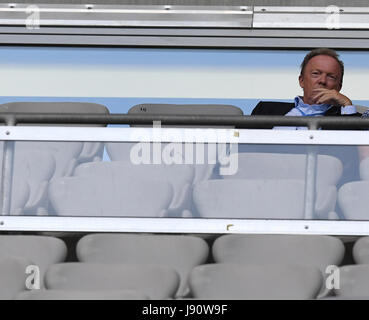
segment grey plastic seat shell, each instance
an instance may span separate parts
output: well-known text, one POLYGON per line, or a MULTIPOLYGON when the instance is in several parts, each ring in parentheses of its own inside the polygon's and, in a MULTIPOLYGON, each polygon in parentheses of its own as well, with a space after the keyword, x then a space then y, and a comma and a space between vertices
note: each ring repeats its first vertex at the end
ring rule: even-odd
POLYGON ((365 298, 369 297, 369 265, 362 264, 358 265, 349 265, 343 266, 339 268, 339 286, 333 290, 335 295, 339 297, 361 297, 365 298))
MULTIPOLYGON (((87 102, 52 102, 14 102, 2 104, 0 106, 0 113, 56 113, 60 114, 65 113, 82 113, 103 114, 107 114, 110 112, 106 106, 99 104, 87 102)), ((81 124, 72 124, 68 123, 63 125, 74 126, 81 126, 81 124)), ((50 124, 36 124, 39 125, 46 125, 50 126, 50 124)), ((104 125, 92 125, 95 126, 106 126, 104 125)), ((26 125, 24 122, 19 124, 26 125)), ((58 124, 52 124, 53 127, 58 124)), ((82 126, 86 126, 85 124, 82 126)))
POLYGON ((322 285, 322 275, 318 269, 310 266, 284 265, 246 265, 226 263, 221 263, 217 264, 210 264, 198 266, 193 269, 190 276, 190 286, 192 294, 195 298, 216 300, 221 299, 248 300, 261 299, 265 300, 282 299, 294 300, 311 299, 315 299, 322 285))
POLYGON ((33 263, 29 260, 19 256, 6 256, 2 255, 0 258, 0 300, 10 300, 15 298, 18 294, 26 289, 26 284, 27 276, 26 271, 28 266, 33 263))
POLYGON ((211 104, 154 104, 146 103, 144 104, 139 104, 134 106, 129 109, 128 113, 137 114, 167 114, 190 115, 243 115, 243 110, 233 105, 211 104))
MULTIPOLYGON (((303 180, 285 179, 234 179, 220 180, 210 180, 201 182, 195 185, 193 191, 193 198, 194 204, 201 217, 208 218, 255 218, 264 219, 268 218, 283 219, 304 219, 304 196, 305 184, 303 180)), ((319 218, 326 218, 334 208, 336 203, 337 193, 335 186, 318 185, 316 193, 317 197, 315 204, 315 215, 319 218)))
POLYGON ((124 179, 111 173, 103 177, 98 175, 69 177, 56 179, 49 184, 49 199, 55 210, 58 215, 67 216, 105 216, 154 217, 165 216, 173 196, 173 189, 169 182, 161 180, 156 180, 138 179, 134 177, 128 176, 124 179))
POLYGON ((208 244, 202 239, 198 237, 186 235, 158 235, 136 234, 92 234, 84 237, 78 242, 76 250, 78 259, 83 262, 94 263, 106 263, 145 264, 154 264, 166 266, 174 268, 180 276, 180 285, 176 294, 177 297, 186 296, 189 290, 187 283, 189 274, 193 267, 204 263, 208 260, 209 250, 208 244))
POLYGON ((100 176, 100 179, 104 179, 110 175, 123 180, 128 177, 136 179, 151 180, 169 182, 173 189, 173 197, 168 209, 169 209, 180 216, 182 215, 182 211, 190 208, 192 188, 191 187, 194 175, 194 171, 192 167, 187 165, 166 165, 144 164, 136 165, 126 161, 113 161, 109 162, 93 162, 82 164, 75 169, 74 176, 100 176))
POLYGON ((68 290, 33 290, 31 291, 26 291, 22 292, 16 296, 15 300, 146 300, 148 299, 147 295, 137 291, 131 290, 100 290, 90 291, 68 290))
POLYGON ((369 264, 369 238, 368 236, 364 236, 355 241, 352 251, 352 255, 354 260, 356 264, 369 264))
MULTIPOLYGON (((225 175, 223 179, 300 179, 304 180, 306 172, 307 155, 301 154, 271 153, 238 153, 238 171, 233 175, 225 175)), ((332 156, 324 155, 317 155, 317 184, 336 185, 341 177, 343 171, 343 167, 342 163, 339 159, 332 156)))
POLYGON ((300 264, 308 266, 314 266, 320 269, 323 274, 325 274, 327 266, 332 265, 338 266, 342 263, 345 253, 345 249, 344 245, 340 239, 335 237, 322 235, 281 235, 252 234, 248 235, 224 235, 216 239, 212 247, 212 252, 215 262, 222 263, 262 264, 277 264, 281 262, 288 264, 300 264))
MULTIPOLYGON (((103 156, 104 143, 95 142, 72 142, 68 143, 56 142, 23 142, 17 144, 27 144, 41 148, 54 148, 53 154, 57 153, 56 159, 57 163, 56 173, 54 176, 58 177, 70 174, 78 163, 101 160, 103 156), (61 149, 69 155, 70 159, 64 159, 66 156, 58 149, 61 149), (73 150, 69 150, 70 145, 73 150)), ((87 102, 13 102, 0 105, 0 113, 56 113, 61 114, 65 113, 98 114, 109 114, 109 110, 106 106, 99 104, 87 102)), ((53 124, 31 123, 33 124, 18 123, 18 125, 43 126, 107 126, 103 124, 73 124, 69 123, 63 124, 53 124)))
POLYGON ((164 299, 174 297, 179 285, 179 276, 175 270, 171 268, 157 265, 127 264, 108 264, 86 263, 77 262, 79 263, 68 263, 52 265, 47 271, 45 279, 46 288, 56 290, 78 290, 82 291, 111 290, 136 290, 146 295, 151 299, 164 299))
POLYGON ((40 272, 40 287, 43 287, 43 278, 48 267, 56 263, 59 263, 65 261, 67 254, 67 247, 63 240, 54 237, 33 235, 0 235, 0 258, 3 257, 12 256, 23 257, 39 268, 40 272))
POLYGON ((345 219, 350 220, 368 220, 368 209, 366 200, 368 196, 369 188, 369 180, 364 180, 362 181, 356 181, 347 183, 342 186, 338 191, 338 203, 344 215, 345 219))

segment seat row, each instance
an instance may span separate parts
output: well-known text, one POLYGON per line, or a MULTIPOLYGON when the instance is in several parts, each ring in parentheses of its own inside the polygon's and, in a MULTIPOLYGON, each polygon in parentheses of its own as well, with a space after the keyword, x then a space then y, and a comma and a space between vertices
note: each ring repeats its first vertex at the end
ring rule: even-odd
POLYGON ((353 250, 354 265, 342 265, 345 254, 345 244, 338 238, 330 236, 286 235, 226 235, 216 236, 210 241, 198 236, 187 235, 119 234, 90 234, 78 239, 75 247, 77 259, 72 261, 66 261, 67 247, 63 240, 48 236, 36 236, 0 235, 0 299, 159 299, 174 298, 225 299, 304 299, 352 297, 369 298, 369 237, 363 237, 356 241, 353 250))
MULTIPOLYGON (((55 174, 55 157, 44 150, 39 150, 34 147, 24 147, 15 149, 13 172, 13 181, 10 210, 11 214, 46 215, 44 214, 102 216, 150 216, 187 217, 191 216, 231 218, 229 212, 232 212, 232 218, 270 218, 304 219, 303 205, 305 188, 306 155, 299 154, 237 153, 238 169, 234 175, 218 176, 216 164, 203 165, 175 164, 134 164, 127 157, 130 151, 124 153, 125 160, 84 162, 78 165, 74 162, 73 169, 63 176, 55 174), (262 201, 267 198, 271 201, 262 201)), ((337 183, 342 173, 342 162, 331 156, 319 155, 317 159, 317 183, 315 211, 315 219, 338 219, 334 212, 337 198, 337 183)), ((355 200, 366 192, 368 181, 361 181, 344 185, 338 194, 339 202, 347 218, 354 219, 361 215, 361 219, 366 220, 365 210, 356 210, 361 202, 355 200)), ((114 144, 115 152, 123 146, 114 144)))

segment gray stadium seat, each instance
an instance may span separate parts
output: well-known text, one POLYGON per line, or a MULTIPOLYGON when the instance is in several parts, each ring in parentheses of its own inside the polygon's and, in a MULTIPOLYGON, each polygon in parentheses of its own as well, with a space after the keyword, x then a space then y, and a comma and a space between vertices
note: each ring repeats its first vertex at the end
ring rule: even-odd
POLYGON ((43 287, 43 278, 47 268, 53 264, 65 261, 67 254, 67 248, 65 243, 60 239, 54 237, 25 235, 0 235, 0 258, 9 256, 13 256, 25 258, 33 264, 31 265, 35 265, 39 268, 40 274, 40 287, 43 287))
MULTIPOLYGON (((306 165, 306 155, 302 154, 268 153, 238 153, 238 171, 233 175, 225 175, 223 179, 298 179, 305 180, 306 165)), ((342 174, 343 167, 341 161, 333 156, 323 155, 317 155, 317 183, 336 186, 342 174)))
POLYGON ((192 295, 196 298, 214 300, 256 300, 260 299, 267 300, 282 300, 286 299, 293 300, 312 299, 316 298, 322 284, 322 276, 320 272, 317 268, 311 266, 291 265, 256 265, 226 264, 220 263, 218 264, 210 264, 198 266, 193 269, 190 275, 190 287, 192 295))
MULTIPOLYGON (((66 176, 70 174, 78 163, 102 160, 104 144, 102 143, 88 142, 71 142, 67 143, 63 142, 18 142, 15 144, 19 145, 26 144, 36 148, 45 148, 51 151, 55 156, 56 160, 56 172, 53 177, 66 176)), ((80 113, 85 114, 89 113, 94 114, 108 114, 109 112, 107 108, 100 104, 81 102, 13 102, 0 105, 0 113, 7 112, 16 113, 20 113, 24 112, 29 113, 80 113)), ((61 124, 25 124, 20 123, 17 125, 30 125, 53 126, 106 126, 104 125, 72 124, 71 123, 61 124)))
POLYGON ((134 106, 129 109, 128 113, 133 114, 147 114, 188 115, 243 115, 243 110, 233 105, 211 104, 168 104, 148 103, 143 104, 139 104, 134 106))
POLYGON ((108 264, 86 263, 65 263, 52 265, 47 271, 45 279, 46 288, 53 290, 67 290, 90 291, 102 290, 106 291, 119 290, 136 290, 146 295, 151 299, 164 299, 174 297, 179 285, 179 276, 175 270, 171 268, 157 265, 129 264, 108 264))
POLYGON ((356 264, 369 264, 369 237, 365 236, 358 239, 354 244, 352 251, 353 258, 356 264))
MULTIPOLYGON (((254 235, 224 235, 215 240, 212 249, 213 257, 215 262, 222 263, 256 264, 265 265, 284 263, 287 264, 298 264, 317 267, 321 272, 324 278, 331 273, 326 271, 328 266, 339 266, 342 262, 344 257, 345 249, 344 245, 340 239, 331 236, 315 235, 270 235, 256 234, 254 235)), ((327 295, 329 291, 324 286, 321 292, 321 296, 327 295)))
MULTIPOLYGON (((243 111, 239 108, 231 105, 203 104, 151 104, 141 104, 133 106, 128 112, 130 114, 161 115, 216 115, 220 116, 235 115, 243 115, 243 111)), ((217 155, 210 152, 208 152, 208 145, 204 144, 204 155, 199 150, 199 154, 194 147, 191 159, 186 159, 192 163, 195 169, 194 183, 201 181, 210 179, 216 166, 217 155), (197 160, 197 156, 198 158, 204 161, 197 160)), ((110 143, 106 144, 108 154, 113 161, 120 160, 128 161, 131 148, 135 145, 134 143, 130 144, 114 143, 110 143)), ((175 154, 182 158, 185 163, 185 149, 183 144, 176 144, 177 151, 181 150, 175 154)), ((200 127, 205 128, 208 126, 172 126, 164 125, 161 127, 200 127)), ((166 148, 168 144, 163 142, 161 145, 163 151, 166 148)), ((150 125, 136 125, 134 126, 146 127, 150 127, 150 125)), ((153 144, 147 143, 146 145, 150 146, 151 149, 153 144)), ((220 126, 212 126, 210 127, 225 128, 220 126)))
MULTIPOLYGON (((305 183, 301 180, 286 179, 282 180, 271 179, 267 180, 241 180, 211 180, 198 183, 194 186, 193 197, 194 204, 201 217, 206 218, 257 218, 262 219, 266 218, 271 219, 304 219, 304 197, 305 183)), ((336 187, 332 186, 317 186, 317 197, 315 207, 315 213, 317 217, 324 217, 329 216, 334 209, 336 201, 336 187), (324 192, 319 192, 319 190, 324 190, 324 192)))
POLYGON ((133 165, 129 162, 121 161, 113 161, 111 162, 95 162, 82 164, 75 169, 74 176, 100 176, 100 179, 105 179, 105 177, 112 176, 123 180, 128 178, 160 181, 169 182, 173 188, 173 197, 168 209, 173 216, 192 215, 189 211, 191 207, 192 183, 194 174, 193 167, 186 165, 154 165, 147 164, 137 165, 133 165))
POLYGON ((332 265, 340 265, 343 259, 345 250, 344 246, 341 240, 335 237, 319 235, 279 235, 252 234, 248 235, 224 235, 216 239, 212 247, 212 251, 215 262, 224 263, 267 264, 277 264, 281 262, 288 264, 299 264, 318 267, 324 274, 327 266, 332 265))
POLYGON ((49 199, 58 216, 59 215, 68 216, 110 216, 133 217, 151 217, 166 216, 168 208, 173 198, 173 189, 169 182, 158 180, 137 179, 136 177, 128 176, 124 179, 120 176, 116 176, 112 171, 104 176, 97 175, 70 177, 56 179, 49 184, 49 199))
MULTIPOLYGON (((0 172, 0 179, 4 186, 4 197, 3 212, 6 214, 16 215, 27 212, 32 214, 36 214, 42 211, 45 206, 47 207, 47 185, 55 170, 55 161, 52 155, 42 150, 36 150, 32 148, 24 147, 14 149, 13 157, 9 157, 9 161, 4 162, 8 167, 0 172)), ((2 167, 3 159, 4 154, 3 143, 0 143, 0 161, 2 167)))
POLYGON ((26 203, 22 209, 12 213, 19 214, 29 214, 34 215, 47 213, 48 204, 47 193, 48 184, 55 171, 55 160, 54 156, 43 149, 39 150, 23 145, 25 146, 15 148, 13 167, 13 183, 11 191, 16 194, 20 191, 19 184, 26 183, 29 189, 29 195, 26 203))
MULTIPOLYGON (((363 180, 369 180, 369 158, 364 158, 360 163, 359 169, 360 173, 360 178, 363 180)), ((365 145, 364 148, 367 148, 365 145)))
POLYGON ((26 270, 28 266, 32 264, 32 262, 26 259, 21 257, 7 256, 0 256, 0 300, 7 300, 14 299, 18 294, 26 289, 26 281, 27 277, 26 270))
POLYGON ((99 290, 89 291, 67 290, 34 290, 30 291, 26 291, 22 292, 16 296, 16 300, 147 300, 148 296, 140 292, 133 290, 99 290))
POLYGON ((341 209, 344 215, 345 219, 350 220, 368 220, 368 209, 366 201, 368 197, 369 191, 369 180, 359 181, 350 182, 345 184, 339 189, 338 194, 338 202, 341 209))
POLYGON ((174 268, 180 276, 180 284, 176 296, 182 297, 188 294, 188 290, 187 282, 188 276, 193 267, 204 263, 208 260, 209 248, 206 242, 202 239, 194 236, 172 235, 155 235, 133 234, 92 234, 84 237, 78 242, 77 249, 77 256, 80 261, 91 263, 114 263, 137 264, 145 265, 150 264, 162 265, 174 268))
POLYGON ((334 289, 333 291, 336 296, 344 298, 361 298, 365 299, 369 298, 369 265, 349 265, 343 266, 339 268, 339 288, 334 289))

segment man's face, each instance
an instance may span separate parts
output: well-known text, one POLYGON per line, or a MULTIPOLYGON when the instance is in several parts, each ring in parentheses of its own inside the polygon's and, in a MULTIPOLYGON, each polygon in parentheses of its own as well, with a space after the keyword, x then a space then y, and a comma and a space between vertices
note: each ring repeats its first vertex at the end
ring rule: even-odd
POLYGON ((303 74, 299 76, 299 81, 300 85, 304 92, 303 101, 308 104, 315 104, 314 96, 318 93, 313 90, 319 88, 334 89, 339 92, 341 89, 341 71, 339 63, 331 56, 323 55, 319 55, 310 59, 306 65, 303 74))

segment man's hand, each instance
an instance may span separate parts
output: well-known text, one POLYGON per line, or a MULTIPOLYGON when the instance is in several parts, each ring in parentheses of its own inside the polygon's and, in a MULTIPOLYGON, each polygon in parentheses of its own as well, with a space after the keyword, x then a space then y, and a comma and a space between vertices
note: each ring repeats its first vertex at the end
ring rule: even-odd
POLYGON ((313 99, 314 103, 319 104, 324 104, 322 103, 330 104, 336 106, 345 106, 352 105, 352 101, 346 96, 340 93, 336 90, 334 89, 318 88, 313 90, 314 93, 316 93, 313 97, 313 99))

